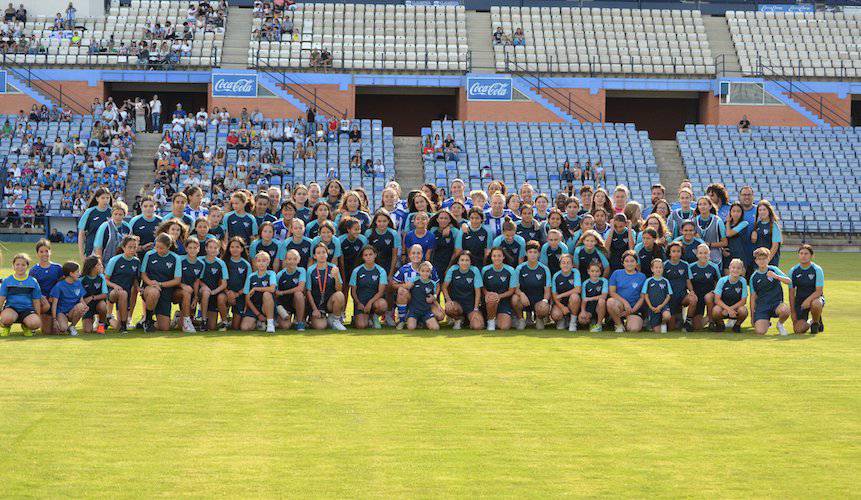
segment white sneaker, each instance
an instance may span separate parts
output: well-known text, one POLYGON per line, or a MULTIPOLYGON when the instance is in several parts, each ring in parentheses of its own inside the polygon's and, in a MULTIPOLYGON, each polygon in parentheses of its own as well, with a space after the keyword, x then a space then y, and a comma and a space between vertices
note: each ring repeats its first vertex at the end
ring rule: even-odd
POLYGON ((545 322, 544 319, 540 318, 536 318, 535 323, 535 328, 538 330, 543 330, 545 326, 545 322))
POLYGON ((494 319, 489 319, 487 322, 487 330, 490 331, 495 331, 496 329, 496 320, 494 319))
POLYGON ((526 320, 523 318, 517 318, 515 321, 517 331, 518 330, 524 330, 526 325, 526 320))
POLYGON ((578 324, 576 319, 573 317, 569 320, 568 331, 571 332, 576 332, 578 328, 578 324))
POLYGON ((274 320, 270 319, 268 319, 266 323, 267 323, 266 330, 267 333, 275 333, 275 324, 274 320))
POLYGON ((71 336, 78 336, 78 331, 74 326, 70 325, 68 329, 71 336))
POLYGON ((784 325, 782 323, 778 323, 777 326, 778 331, 781 336, 785 336, 789 335, 788 331, 786 330, 784 325))
POLYGON ((564 318, 562 319, 556 323, 556 329, 559 330, 564 330, 567 328, 566 319, 564 318))
POLYGON ((346 331, 347 329, 344 325, 339 317, 336 317, 332 319, 332 326, 335 330, 342 331, 346 331))
POLYGON ((667 333, 667 326, 666 324, 662 324, 660 328, 660 332, 663 333, 667 333))
POLYGON ((736 325, 736 320, 734 319, 727 319, 725 322, 725 327, 729 329, 736 325))
POLYGON ((184 333, 194 333, 197 331, 196 330, 191 320, 191 319, 192 318, 186 317, 182 319, 182 329, 184 333))
POLYGON ((285 307, 281 305, 276 306, 276 311, 278 315, 282 320, 286 320, 288 317, 288 313, 285 307))
POLYGON ((458 319, 453 322, 453 329, 456 330, 461 330, 462 326, 462 320, 458 319))
POLYGON ((615 332, 618 333, 624 333, 625 331, 625 329, 623 325, 617 325, 615 328, 615 332))

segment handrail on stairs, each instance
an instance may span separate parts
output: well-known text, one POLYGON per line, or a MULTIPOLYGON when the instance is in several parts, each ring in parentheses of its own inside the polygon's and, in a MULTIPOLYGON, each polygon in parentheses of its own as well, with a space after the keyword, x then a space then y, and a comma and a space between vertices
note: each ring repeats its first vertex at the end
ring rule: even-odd
POLYGON ((270 65, 260 57, 258 49, 255 65, 255 69, 269 76, 274 79, 289 92, 297 97, 308 105, 312 106, 325 115, 332 117, 345 117, 348 113, 348 109, 341 109, 317 95, 316 89, 309 90, 305 85, 293 78, 286 71, 280 70, 270 65), (290 85, 289 91, 285 86, 290 85))
POLYGON ((579 121, 588 122, 598 122, 603 123, 604 120, 603 113, 599 112, 597 115, 583 104, 573 97, 570 91, 566 93, 553 86, 545 79, 514 61, 506 54, 505 59, 505 65, 511 72, 515 76, 522 79, 531 86, 535 88, 539 95, 543 95, 570 115, 579 121))
POLYGON ((810 111, 816 114, 825 121, 836 126, 845 127, 851 127, 851 116, 847 116, 838 110, 839 106, 826 97, 819 95, 811 95, 816 93, 798 78, 791 75, 782 75, 776 69, 761 63, 761 59, 757 55, 757 76, 775 84, 810 111))
POLYGON ((11 58, 7 60, 5 52, 2 56, 2 68, 37 91, 41 93, 47 98, 51 100, 56 100, 58 104, 61 108, 67 108, 74 113, 85 115, 91 114, 90 108, 80 103, 66 92, 64 95, 62 84, 55 85, 41 78, 34 74, 29 66, 22 68, 16 68, 13 64, 11 58))

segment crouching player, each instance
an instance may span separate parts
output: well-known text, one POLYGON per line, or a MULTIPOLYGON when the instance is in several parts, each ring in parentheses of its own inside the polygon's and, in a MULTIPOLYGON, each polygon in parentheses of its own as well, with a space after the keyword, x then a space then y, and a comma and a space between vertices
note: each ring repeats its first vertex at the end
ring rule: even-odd
POLYGON ((568 330, 574 333, 577 329, 577 315, 580 309, 581 277, 578 270, 573 268, 573 256, 565 252, 559 259, 560 270, 553 275, 551 289, 553 304, 551 311, 551 316, 560 331, 566 328, 566 320, 568 330))
POLYGON ((220 313, 222 321, 226 323, 228 315, 226 288, 229 275, 227 267, 223 260, 218 257, 221 250, 221 240, 209 237, 205 242, 204 271, 199 283, 200 307, 204 319, 201 325, 201 331, 213 330, 217 328, 220 313))
MULTIPOLYGON (((381 328, 380 317, 386 313, 388 306, 384 296, 388 283, 386 272, 382 267, 376 264, 377 252, 375 247, 366 244, 361 251, 362 264, 352 269, 349 280, 350 292, 354 305, 353 325, 362 329, 366 328, 371 324, 375 330, 381 328)), ((355 225, 358 221, 348 220, 351 230, 355 233, 355 225)), ((342 243, 349 243, 349 239, 345 239, 342 243)))
POLYGON ((35 278, 27 275, 30 264, 30 258, 25 254, 21 253, 14 256, 12 262, 13 274, 2 281, 0 285, 0 320, 1 325, 0 336, 10 336, 11 325, 17 322, 21 323, 24 336, 33 336, 33 330, 38 330, 42 323, 40 317, 37 313, 43 295, 35 278))
POLYGON ((590 332, 596 333, 603 331, 603 324, 606 317, 606 302, 609 291, 609 283, 607 279, 603 277, 603 268, 599 260, 595 260, 587 266, 588 268, 589 279, 582 282, 580 313, 577 319, 579 323, 585 326, 591 325, 590 332))
POLYGON ((78 332, 75 326, 87 311, 88 307, 82 300, 85 293, 83 286, 79 280, 80 274, 80 266, 74 262, 66 262, 62 267, 63 279, 57 282, 50 292, 51 302, 51 317, 58 334, 69 332, 71 336, 77 336, 78 332))
POLYGON ((86 333, 95 333, 103 334, 110 319, 107 313, 108 309, 107 299, 108 295, 107 281, 103 272, 101 258, 92 254, 84 260, 81 280, 85 293, 83 301, 88 305, 88 310, 83 317, 83 328, 86 333), (97 322, 96 315, 99 318, 97 322))
POLYGON ((540 245, 534 241, 530 241, 526 246, 526 261, 517 266, 515 272, 518 278, 518 289, 515 293, 513 301, 516 329, 521 330, 525 327, 526 321, 522 316, 524 312, 528 316, 531 311, 534 315, 534 322, 537 329, 543 329, 546 321, 550 315, 551 307, 550 303, 551 293, 551 277, 549 269, 538 261, 540 254, 540 245))
POLYGON ((105 274, 106 283, 108 290, 108 299, 111 303, 116 305, 117 315, 117 330, 122 334, 127 333, 128 323, 136 301, 139 289, 141 261, 137 257, 139 237, 132 235, 126 235, 120 243, 120 253, 112 257, 106 265, 105 274))
POLYGON ((278 326, 283 329, 288 329, 292 326, 290 315, 293 315, 297 331, 305 331, 305 299, 306 279, 305 270, 299 266, 300 254, 297 250, 293 249, 287 251, 284 257, 284 267, 276 276, 277 283, 275 292, 276 310, 278 317, 278 326))
POLYGON ((789 273, 791 280, 789 292, 793 327, 796 334, 804 333, 809 330, 811 334, 817 334, 823 330, 822 313, 825 303, 825 298, 823 293, 824 281, 824 273, 821 267, 812 261, 814 253, 812 246, 803 243, 798 250, 799 264, 793 266, 789 273))
POLYGON ((495 246, 490 252, 491 264, 486 265, 482 270, 483 296, 486 312, 488 331, 494 331, 498 327, 502 330, 507 330, 511 327, 513 311, 512 298, 518 288, 518 277, 514 269, 504 263, 505 255, 503 249, 495 246))
POLYGON ((458 330, 462 328, 463 319, 467 319, 471 329, 476 330, 484 329, 484 322, 480 311, 482 281, 481 274, 478 268, 472 265, 472 255, 468 250, 458 256, 457 264, 450 267, 447 271, 443 283, 442 292, 445 299, 445 315, 453 321, 453 329, 458 330))
POLYGON ((145 306, 145 312, 143 328, 146 333, 152 332, 156 328, 160 331, 168 331, 170 327, 171 302, 174 292, 174 288, 180 284, 182 272, 180 259, 178 255, 170 251, 173 245, 173 241, 170 235, 166 233, 159 234, 155 241, 154 249, 147 252, 141 266, 141 277, 145 287, 142 294, 145 306))
POLYGON ((200 250, 200 241, 195 237, 189 237, 184 244, 186 254, 180 257, 182 271, 180 284, 173 293, 173 302, 180 305, 181 330, 186 333, 195 333, 195 328, 192 321, 193 314, 199 298, 199 281, 205 269, 205 261, 198 257, 200 250))
POLYGON ((663 277, 663 261, 658 258, 652 260, 650 267, 652 275, 645 282, 642 289, 642 296, 648 311, 646 320, 647 326, 655 332, 667 333, 667 325, 671 319, 671 314, 669 310, 669 305, 672 295, 672 287, 669 281, 663 277))
POLYGON ((783 293, 782 284, 790 284, 791 280, 777 267, 768 264, 772 257, 768 248, 759 248, 754 251, 754 257, 756 268, 750 277, 750 308, 753 314, 753 324, 756 333, 761 335, 766 333, 771 325, 771 318, 775 317, 778 319, 777 328, 780 335, 788 335, 783 323, 790 317, 790 309, 783 301, 783 293))
POLYGON ((260 328, 264 323, 266 333, 275 333, 275 323, 274 319, 275 309, 274 295, 277 281, 275 273, 269 269, 270 259, 270 254, 265 251, 259 251, 254 258, 254 272, 249 273, 243 290, 245 301, 244 312, 240 327, 242 331, 249 331, 254 329, 256 324, 260 328))
POLYGON ((720 278, 715 288, 714 295, 714 305, 712 309, 712 319, 714 331, 720 332, 729 326, 735 334, 741 332, 741 325, 749 314, 746 306, 748 295, 748 286, 744 276, 745 268, 741 259, 736 258, 731 260, 728 268, 729 274, 720 278))
MULTIPOLYGON (((414 277, 413 281, 404 285, 410 292, 406 325, 407 329, 414 330, 421 324, 431 330, 439 330, 439 324, 432 309, 431 305, 436 302, 437 292, 437 285, 431 278, 433 267, 430 262, 424 261, 419 266, 418 275, 414 277)), ((403 328, 399 323, 399 329, 403 328)))
MULTIPOLYGON (((424 258, 425 253, 421 245, 415 244, 409 247, 408 262, 402 266, 392 277, 392 281, 397 290, 396 295, 396 299, 398 319, 397 329, 403 329, 406 323, 408 307, 410 300, 410 289, 406 285, 412 282, 419 273, 419 268, 424 258)), ((444 312, 437 302, 431 305, 431 309, 436 317, 438 323, 444 316, 444 312)), ((439 279, 435 269, 432 269, 430 278, 434 283, 438 283, 439 279)))

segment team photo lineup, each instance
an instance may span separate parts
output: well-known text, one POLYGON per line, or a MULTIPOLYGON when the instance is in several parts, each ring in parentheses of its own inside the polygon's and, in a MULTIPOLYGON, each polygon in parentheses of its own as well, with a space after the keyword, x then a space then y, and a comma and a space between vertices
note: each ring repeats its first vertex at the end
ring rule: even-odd
POLYGON ((559 173, 566 186, 554 197, 536 192, 528 182, 514 188, 490 179, 485 189, 469 191, 459 178, 445 190, 428 183, 406 194, 394 180, 386 185, 379 208, 370 206, 364 188, 344 186, 339 179, 291 187, 232 191, 223 203, 204 204, 204 191, 194 186, 174 194, 162 212, 150 195, 138 200, 139 214, 129 214, 129 207, 104 188, 95 189, 78 225, 78 259, 63 263, 52 262, 50 241, 36 242, 33 257, 20 253, 12 258, 13 274, 4 279, 0 288, 2 335, 9 336, 13 324, 20 323, 24 334, 62 334, 118 332, 258 330, 268 332, 314 329, 442 328, 482 330, 543 329, 631 332, 681 330, 740 331, 747 318, 755 334, 765 334, 774 326, 780 335, 822 332, 824 271, 814 261, 814 248, 803 243, 794 255, 781 255, 782 236, 779 216, 767 200, 756 201, 752 187, 743 187, 734 202, 722 184, 711 184, 704 193, 693 193, 690 181, 683 181, 671 202, 664 185, 652 185, 651 200, 631 200, 628 189, 621 184, 608 193, 595 171, 572 169, 566 164, 559 173), (789 259, 794 264, 787 275, 778 266, 789 259))

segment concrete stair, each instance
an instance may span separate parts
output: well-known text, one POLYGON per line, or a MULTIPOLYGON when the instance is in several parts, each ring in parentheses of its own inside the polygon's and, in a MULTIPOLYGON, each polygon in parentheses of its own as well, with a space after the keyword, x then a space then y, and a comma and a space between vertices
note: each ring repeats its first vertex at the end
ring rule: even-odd
POLYGON ((723 73, 739 75, 741 73, 741 69, 739 61, 727 22, 725 17, 703 15, 703 24, 705 28, 712 53, 717 62, 718 56, 723 55, 723 65, 717 69, 719 73, 723 73))
POLYGON ((683 179, 687 177, 685 168, 677 141, 673 140, 652 140, 651 142, 660 177, 661 182, 666 188, 668 193, 674 193, 683 179))
POLYGON ((404 193, 413 189, 418 189, 419 186, 424 183, 424 166, 421 154, 421 137, 401 136, 395 136, 394 141, 395 169, 395 179, 401 186, 404 193))
POLYGON ((131 204, 138 193, 141 187, 148 183, 152 183, 154 179, 154 171, 153 162, 161 142, 161 135, 158 133, 138 133, 135 148, 129 169, 125 194, 125 199, 131 204))
POLYGON ((221 67, 225 68, 244 69, 248 67, 248 52, 251 38, 252 24, 252 9, 230 6, 228 16, 228 23, 223 46, 223 50, 221 58, 221 67))
POLYGON ((466 11, 467 37, 472 59, 472 64, 471 71, 478 73, 495 73, 495 61, 491 39, 492 31, 490 13, 486 12, 466 11))

